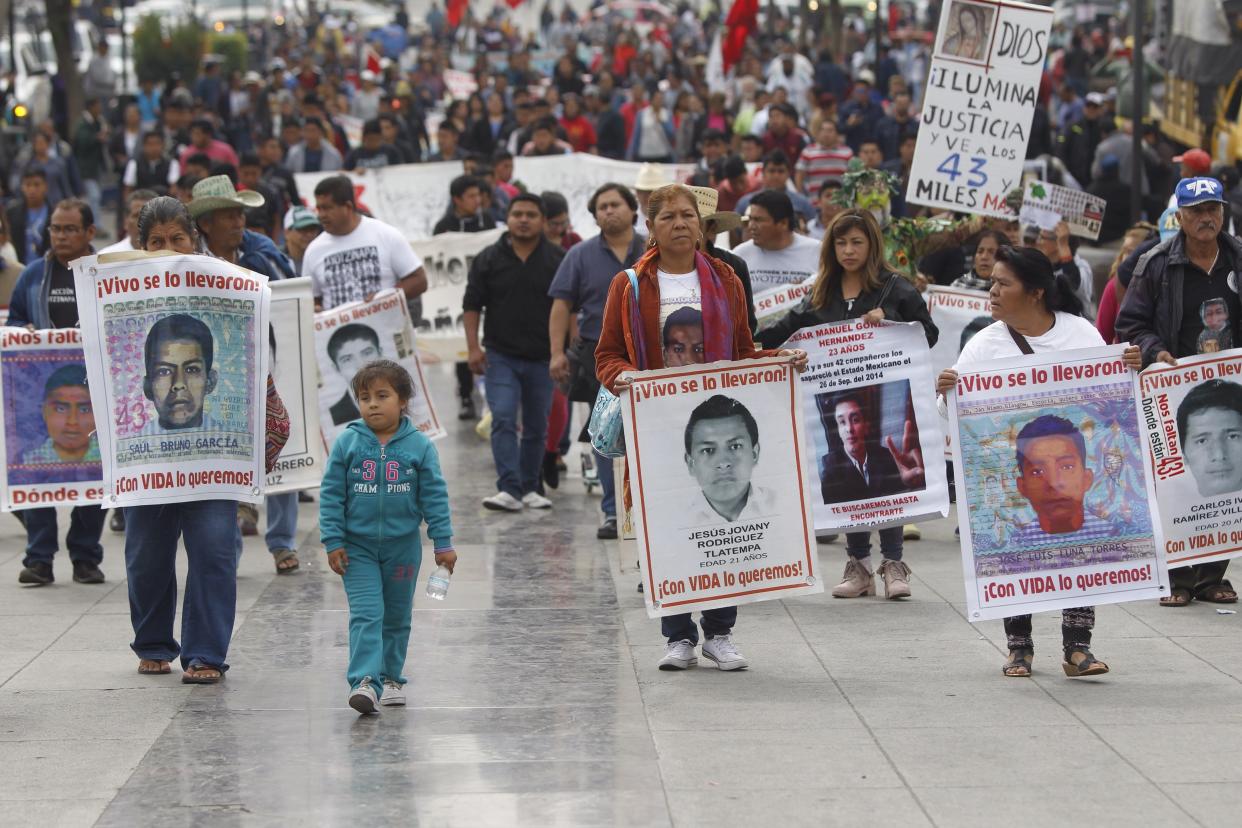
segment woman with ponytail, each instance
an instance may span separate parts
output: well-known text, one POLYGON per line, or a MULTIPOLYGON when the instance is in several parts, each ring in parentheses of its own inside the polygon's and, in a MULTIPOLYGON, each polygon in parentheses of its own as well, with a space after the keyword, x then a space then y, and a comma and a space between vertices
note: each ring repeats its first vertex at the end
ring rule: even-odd
MULTIPOLYGON (((962 350, 956 366, 940 373, 936 389, 942 394, 952 393, 958 380, 959 367, 1026 354, 1058 352, 1106 345, 1096 327, 1082 316, 1083 305, 1071 286, 1055 273, 1049 258, 1037 249, 1004 246, 998 252, 992 274, 991 311, 995 322, 973 337, 962 350)), ((1071 677, 1100 675, 1109 671, 1108 664, 1097 660, 1089 650, 1095 618, 1094 607, 1065 608, 1062 613, 1063 671, 1071 677)), ((1010 656, 1001 669, 1006 677, 1028 677, 1032 675, 1033 647, 1031 615, 1021 615, 1004 619, 1010 656)), ((1137 372, 1141 367, 1140 349, 1130 345, 1123 354, 1126 365, 1137 372)), ((1074 425, 1059 417, 1047 416, 1047 435, 1058 434, 1057 427, 1074 425)))
MULTIPOLYGON (((807 354, 797 350, 757 350, 748 325, 746 295, 739 279, 727 264, 701 251, 703 241, 696 197, 687 186, 672 184, 653 191, 647 207, 648 249, 634 265, 638 286, 636 302, 628 273, 618 273, 611 283, 605 307, 601 333, 595 354, 597 378, 614 394, 629 386, 635 371, 778 355, 790 357, 798 371, 805 370, 807 354)), ((723 670, 743 669, 749 665, 732 643, 731 632, 737 613, 736 606, 703 611, 701 622, 704 634, 703 655, 723 670)), ((667 640, 666 653, 657 666, 663 670, 683 670, 697 663, 695 651, 699 636, 690 614, 662 617, 662 632, 667 640)))

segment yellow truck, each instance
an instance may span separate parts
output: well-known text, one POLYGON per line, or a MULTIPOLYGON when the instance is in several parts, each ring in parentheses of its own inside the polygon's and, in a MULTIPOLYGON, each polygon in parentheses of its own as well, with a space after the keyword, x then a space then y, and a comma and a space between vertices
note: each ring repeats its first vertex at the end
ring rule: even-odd
POLYGON ((1166 67, 1163 101, 1150 107, 1149 114, 1159 122, 1161 130, 1167 137, 1186 147, 1199 147, 1208 151, 1217 163, 1234 164, 1242 158, 1242 0, 1156 0, 1159 35, 1166 67), (1203 95, 1212 96, 1212 100, 1200 100, 1203 95))
POLYGON ((1169 74, 1166 79, 1163 111, 1153 104, 1152 115, 1159 123, 1162 132, 1172 140, 1187 147, 1202 147, 1209 150, 1215 162, 1231 164, 1242 161, 1242 69, 1238 69, 1229 85, 1219 87, 1212 110, 1215 114, 1210 130, 1199 116, 1198 84, 1169 74))

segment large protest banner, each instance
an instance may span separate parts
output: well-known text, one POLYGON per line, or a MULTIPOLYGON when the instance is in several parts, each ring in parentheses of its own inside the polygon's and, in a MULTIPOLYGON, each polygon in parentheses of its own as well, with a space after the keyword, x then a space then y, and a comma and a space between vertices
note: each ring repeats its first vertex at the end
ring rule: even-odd
POLYGON ((428 289, 421 295, 422 317, 416 324, 417 345, 420 352, 447 361, 464 361, 467 357, 464 322, 463 300, 469 270, 475 256, 486 247, 496 242, 504 231, 502 227, 489 231, 474 233, 447 233, 411 243, 423 261, 428 280, 428 289))
POLYGON ((310 278, 303 277, 268 283, 272 293, 270 312, 272 337, 268 340, 271 347, 270 364, 275 386, 289 414, 290 434, 273 470, 266 477, 265 492, 269 494, 318 487, 323 472, 324 450, 319 422, 318 389, 318 371, 314 346, 314 307, 310 278))
MULTIPOLYGON (((417 241, 431 238, 436 224, 450 206, 449 186, 453 178, 464 173, 461 161, 400 165, 342 173, 300 173, 295 176, 299 191, 312 207, 314 186, 328 175, 346 174, 353 182, 357 204, 374 217, 401 230, 408 240, 417 241)), ((514 183, 536 193, 550 190, 560 192, 568 201, 572 226, 583 238, 597 235, 598 227, 587 209, 588 199, 598 187, 607 182, 620 183, 632 188, 642 164, 605 158, 577 152, 571 155, 540 157, 519 157, 515 159, 514 183)), ((686 164, 661 164, 667 181, 684 181, 693 171, 693 166, 686 164)))
POLYGON ((992 323, 989 295, 985 292, 929 284, 925 291, 924 296, 930 315, 939 332, 937 342, 931 349, 931 366, 935 375, 955 364, 963 347, 976 333, 992 323))
POLYGON ((320 384, 318 392, 321 431, 325 442, 330 446, 349 422, 361 417, 350 383, 357 371, 370 362, 381 358, 395 361, 407 370, 413 379, 414 394, 407 407, 412 424, 432 439, 443 437, 446 433, 437 416, 415 347, 415 338, 404 295, 400 289, 390 289, 377 294, 371 301, 346 304, 318 314, 314 318, 315 350, 320 370, 320 384))
POLYGON ((47 506, 72 506, 98 504, 103 495, 101 458, 79 329, 29 330, 3 327, 0 331, 0 409, 3 419, 0 441, 7 470, 0 484, 0 510, 11 511, 47 506))
POLYGON ((812 497, 815 531, 856 531, 904 524, 948 515, 949 499, 929 349, 922 326, 916 323, 881 322, 877 324, 854 320, 805 328, 794 334, 782 347, 802 349, 808 352, 808 370, 801 375, 803 422, 813 448, 812 462, 820 483, 812 497))
POLYGON ((817 566, 799 402, 800 385, 788 360, 766 359, 662 369, 640 373, 622 400, 633 509, 648 616, 654 617, 823 591, 817 566))
MULTIPOLYGON (((1139 405, 1149 472, 1149 499, 1158 512, 1156 537, 1170 568, 1224 560, 1242 555, 1242 349, 1182 358, 1176 366, 1152 366, 1139 377, 1139 405)), ((1139 480, 1131 480, 1125 494, 1133 500, 1144 496, 1134 489, 1139 480)))
POLYGON ((1135 394, 1138 379, 1122 362, 1123 345, 998 360, 963 366, 949 407, 957 451, 958 511, 969 620, 974 621, 1063 608, 1155 598, 1168 594, 1167 568, 1153 540, 1151 512, 1146 498, 1133 498, 1133 490, 1143 491, 1145 453, 1139 431, 1135 394))
POLYGON ((1004 200, 1008 192, 1021 184, 1024 160, 1043 69, 1054 10, 1005 0, 949 0, 941 15, 923 105, 921 123, 906 196, 907 201, 948 210, 998 216, 1012 216, 1004 200))
POLYGON ((215 258, 195 255, 140 256, 101 264, 93 255, 73 262, 83 346, 94 409, 107 417, 96 424, 104 481, 104 506, 108 508, 220 498, 259 502, 265 470, 266 380, 269 371, 268 326, 270 294, 265 277, 215 258))
POLYGON ((775 323, 801 302, 804 297, 811 293, 817 276, 800 283, 784 285, 762 291, 753 296, 753 302, 756 318, 761 328, 775 323))

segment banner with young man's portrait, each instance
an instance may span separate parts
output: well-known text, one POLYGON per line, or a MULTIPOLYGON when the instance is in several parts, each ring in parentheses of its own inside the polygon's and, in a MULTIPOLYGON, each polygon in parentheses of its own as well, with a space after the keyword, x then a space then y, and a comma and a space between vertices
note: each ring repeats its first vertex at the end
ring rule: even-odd
POLYGON ((1242 556, 1242 349, 1181 358, 1176 366, 1157 364, 1144 371, 1139 377, 1139 407, 1151 487, 1151 502, 1157 507, 1156 538, 1170 568, 1207 563, 1242 556))
POLYGON ((408 404, 407 412, 413 425, 433 440, 447 434, 437 416, 416 350, 415 336, 404 295, 398 288, 377 293, 371 300, 342 305, 316 315, 314 319, 314 343, 320 370, 319 402, 320 426, 324 441, 330 446, 350 422, 361 418, 356 392, 352 385, 353 376, 368 363, 382 359, 392 360, 405 368, 413 379, 413 395, 408 404))
POLYGON ((256 503, 263 496, 266 413, 266 382, 269 369, 269 290, 266 277, 209 256, 171 255, 102 263, 88 256, 73 263, 87 374, 94 410, 100 414, 96 428, 102 464, 105 508, 224 498, 256 503))
POLYGON ((956 448, 957 502, 969 620, 973 622, 1041 611, 1155 598, 1168 594, 1168 571, 1153 538, 1153 514, 1146 493, 1144 453, 1135 398, 1137 379, 1122 361, 1123 346, 1111 346, 996 360, 964 366, 949 403, 956 448))
POLYGON ((622 400, 630 486, 648 616, 655 617, 823 591, 818 573, 809 496, 813 478, 807 466, 796 373, 788 359, 766 359, 681 366, 639 373, 622 400))
POLYGON ((0 480, 0 510, 11 511, 49 506, 73 506, 98 504, 102 495, 102 467, 80 333, 78 329, 30 330, 18 328, 0 328, 0 409, 3 419, 0 442, 7 470, 0 480))
POLYGON ((803 419, 813 450, 812 460, 820 483, 813 498, 815 529, 822 533, 880 528, 947 516, 949 503, 945 466, 941 459, 942 438, 926 336, 919 323, 870 322, 853 320, 801 329, 781 346, 808 352, 808 370, 801 375, 803 419))
POLYGON ((324 449, 320 426, 318 391, 318 373, 314 343, 314 301, 309 277, 271 281, 271 299, 269 340, 271 371, 276 388, 288 412, 290 423, 289 437, 272 471, 266 475, 265 493, 271 494, 317 487, 323 477, 324 449))

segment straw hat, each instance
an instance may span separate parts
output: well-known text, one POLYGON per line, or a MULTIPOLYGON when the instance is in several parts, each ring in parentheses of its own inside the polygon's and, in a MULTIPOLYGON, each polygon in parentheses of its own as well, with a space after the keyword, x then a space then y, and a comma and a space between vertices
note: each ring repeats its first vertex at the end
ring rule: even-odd
POLYGON ((634 189, 646 192, 651 192, 663 186, 673 183, 665 178, 662 165, 654 163, 642 163, 634 185, 634 189))
POLYGON ((731 211, 719 212, 717 210, 719 195, 715 189, 697 186, 690 186, 689 189, 694 193, 700 218, 706 222, 716 221, 717 233, 729 232, 741 226, 742 220, 739 214, 731 211))
POLYGON ((218 175, 206 178, 198 182, 192 189, 192 200, 188 207, 191 217, 197 218, 207 213, 222 209, 241 208, 246 209, 262 206, 265 202, 263 195, 252 190, 237 191, 227 175, 218 175))

